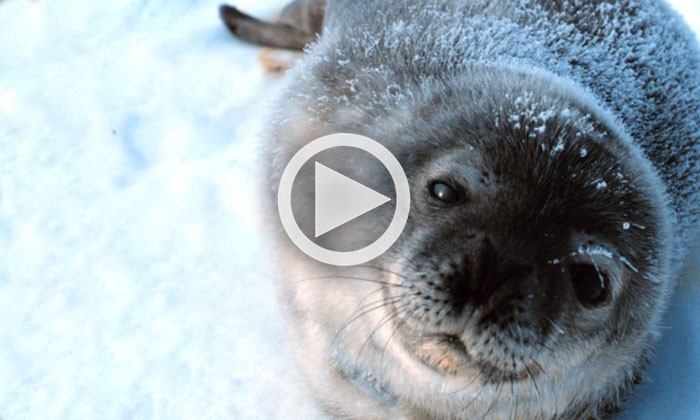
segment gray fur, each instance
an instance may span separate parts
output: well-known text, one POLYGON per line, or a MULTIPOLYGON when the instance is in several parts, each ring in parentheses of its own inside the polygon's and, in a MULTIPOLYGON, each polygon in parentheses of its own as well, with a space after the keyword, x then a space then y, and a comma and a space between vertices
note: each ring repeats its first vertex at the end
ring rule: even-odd
POLYGON ((641 373, 658 333, 658 325, 690 241, 695 238, 700 210, 698 159, 700 151, 700 55, 695 39, 676 13, 660 1, 422 1, 387 2, 371 1, 329 1, 323 33, 302 62, 288 74, 263 145, 264 180, 269 192, 263 204, 277 249, 278 283, 298 362, 317 398, 332 415, 362 418, 479 418, 484 416, 530 418, 598 417, 618 408, 641 373), (275 203, 280 174, 289 159, 306 142, 337 131, 364 134, 385 144, 403 164, 411 183, 413 202, 408 226, 394 248, 368 266, 343 269, 316 264, 293 247, 280 229, 275 203), (581 262, 599 267, 610 277, 611 297, 603 306, 589 309, 576 300, 566 268, 581 262), (466 203, 443 210, 431 204, 425 193, 427 183, 446 177, 466 186, 466 203), (484 252, 495 257, 497 273, 510 272, 483 300, 473 273, 485 269, 484 252))

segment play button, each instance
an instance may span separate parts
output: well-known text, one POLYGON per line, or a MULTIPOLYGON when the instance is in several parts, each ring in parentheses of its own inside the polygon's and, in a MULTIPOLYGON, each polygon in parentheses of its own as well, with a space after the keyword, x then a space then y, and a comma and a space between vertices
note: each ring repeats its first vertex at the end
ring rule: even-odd
MULTIPOLYGON (((390 248, 399 237, 408 219, 410 204, 410 191, 407 178, 399 162, 387 148, 372 139, 359 135, 342 133, 322 137, 310 142, 303 147, 290 159, 281 176, 277 196, 278 209, 282 226, 294 244, 307 255, 323 263, 341 266, 347 266, 361 264, 376 258, 390 248), (354 148, 368 153, 379 161, 391 178, 395 195, 393 216, 387 228, 372 229, 376 232, 383 232, 378 238, 363 248, 349 251, 324 248, 315 242, 301 230, 295 218, 292 207, 292 192, 294 182, 302 167, 319 153, 334 148, 354 148)), ((314 160, 314 206, 314 240, 328 237, 323 234, 347 236, 349 231, 355 235, 372 234, 361 229, 355 230, 350 222, 392 201, 390 198, 335 170, 314 160), (337 228, 341 228, 336 232, 328 233, 337 228)), ((302 209, 309 208, 305 203, 306 198, 312 195, 304 191, 301 196, 302 209)), ((351 234, 348 238, 356 239, 351 234)), ((384 183, 382 189, 388 186, 384 183)), ((385 220, 380 218, 373 221, 385 220)))
POLYGON ((318 237, 390 201, 389 198, 315 161, 315 236, 318 237))

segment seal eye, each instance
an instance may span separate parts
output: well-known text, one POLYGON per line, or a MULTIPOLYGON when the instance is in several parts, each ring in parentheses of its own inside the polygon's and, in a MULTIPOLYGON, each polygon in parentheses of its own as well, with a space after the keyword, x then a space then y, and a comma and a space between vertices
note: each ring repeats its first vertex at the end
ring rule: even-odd
POLYGON ((601 271, 595 267, 589 264, 581 264, 570 267, 570 274, 576 295, 580 302, 589 307, 597 306, 606 301, 609 295, 609 282, 607 276, 601 271))
POLYGON ((430 193, 433 198, 445 204, 451 204, 460 200, 460 196, 457 190, 451 186, 444 182, 440 181, 435 181, 430 184, 430 193))

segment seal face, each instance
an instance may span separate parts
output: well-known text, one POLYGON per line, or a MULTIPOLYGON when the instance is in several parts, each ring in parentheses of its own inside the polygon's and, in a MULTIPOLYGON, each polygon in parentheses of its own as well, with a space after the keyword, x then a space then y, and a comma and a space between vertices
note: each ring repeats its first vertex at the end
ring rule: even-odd
MULTIPOLYGON (((401 341, 422 361, 437 372, 478 377, 484 383, 500 384, 515 380, 532 380, 546 373, 553 377, 562 364, 594 359, 601 352, 612 355, 620 351, 624 334, 641 334, 637 339, 647 339, 645 332, 636 330, 630 323, 647 323, 642 314, 620 313, 621 305, 654 306, 663 292, 657 262, 667 258, 656 245, 664 241, 667 227, 659 204, 663 199, 635 168, 635 157, 617 147, 623 142, 604 127, 583 123, 590 111, 558 98, 555 92, 530 79, 518 87, 512 76, 497 110, 483 105, 455 116, 453 120, 427 121, 428 126, 446 127, 448 132, 462 133, 454 143, 436 147, 437 139, 412 150, 423 158, 408 165, 416 170, 414 197, 418 197, 410 225, 386 264, 393 273, 384 292, 401 341), (540 97, 525 96, 528 85, 539 92, 540 97)), ((499 92, 503 88, 485 80, 485 92, 499 92)), ((471 94, 456 92, 460 102, 471 94)), ((443 106, 450 108, 455 105, 451 97, 443 106)))
MULTIPOLYGON (((689 239, 695 234, 700 216, 700 129, 700 54, 692 34, 681 29, 680 18, 657 1, 508 2, 499 0, 400 2, 317 2, 325 14, 323 32, 298 65, 289 72, 264 144, 262 177, 269 193, 263 201, 279 271, 276 281, 298 363, 314 395, 332 416, 357 418, 595 418, 617 409, 640 376, 659 331, 658 325, 689 239), (289 159, 310 140, 338 132, 353 133, 376 139, 399 159, 410 182, 412 202, 408 221, 399 239, 386 253, 367 264, 336 268, 307 259, 285 236, 276 213, 276 186, 289 159)), ((289 36, 302 43, 309 34, 298 27, 272 26, 248 20, 244 38, 267 45, 285 46, 289 36)), ((383 223, 386 213, 365 219, 368 232, 383 223)), ((230 14, 227 23, 235 34, 242 18, 230 14)), ((313 179, 301 177, 301 191, 313 191, 313 179)), ((302 9, 314 2, 295 2, 302 9)))
MULTIPOLYGON (((440 374, 468 379, 495 393, 504 393, 490 409, 497 413, 515 403, 516 387, 521 408, 552 400, 560 411, 570 411, 571 401, 564 401, 550 388, 570 382, 567 377, 576 371, 579 382, 588 372, 599 377, 582 381, 578 397, 595 389, 597 381, 618 380, 619 371, 629 368, 627 355, 645 347, 649 332, 637 327, 650 321, 654 313, 622 312, 624 306, 656 307, 664 286, 658 283, 657 268, 649 262, 665 258, 652 245, 664 240, 664 220, 655 210, 659 198, 648 193, 650 185, 640 185, 639 177, 623 163, 633 160, 608 149, 606 143, 619 141, 606 133, 582 131, 559 116, 567 106, 544 105, 540 97, 534 111, 539 115, 555 114, 540 133, 535 127, 527 128, 516 108, 506 112, 499 126, 484 127, 461 148, 433 151, 433 158, 424 162, 415 185, 425 187, 424 200, 416 206, 411 225, 388 266, 394 272, 384 293, 399 341, 424 364, 440 374), (614 377, 595 368, 596 364, 616 372, 614 377), (646 227, 631 233, 626 224, 646 227)), ((591 393, 586 397, 598 403, 607 397, 591 393)), ((572 118, 579 122, 583 114, 572 118)))

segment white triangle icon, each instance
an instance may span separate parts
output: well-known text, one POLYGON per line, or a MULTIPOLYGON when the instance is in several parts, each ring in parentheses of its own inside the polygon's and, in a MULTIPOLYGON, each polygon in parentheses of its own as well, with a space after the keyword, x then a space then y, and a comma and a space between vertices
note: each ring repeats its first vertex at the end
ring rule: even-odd
POLYGON ((391 199, 315 161, 315 236, 318 237, 382 205, 392 200, 391 199))

